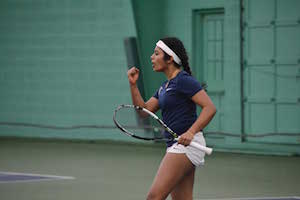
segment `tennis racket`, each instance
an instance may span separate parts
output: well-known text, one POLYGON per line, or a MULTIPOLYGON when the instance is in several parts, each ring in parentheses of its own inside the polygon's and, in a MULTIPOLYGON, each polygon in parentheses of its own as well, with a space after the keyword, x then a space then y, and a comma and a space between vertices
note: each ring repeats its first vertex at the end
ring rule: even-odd
MULTIPOLYGON (((166 142, 173 141, 178 141, 179 138, 177 134, 172 130, 156 115, 150 111, 144 108, 138 106, 132 105, 120 105, 114 110, 113 120, 115 124, 122 132, 131 137, 138 139, 152 141, 162 141, 166 142), (169 133, 168 136, 164 135, 165 130, 169 133)), ((211 154, 213 149, 199 144, 195 142, 191 142, 190 145, 204 152, 209 155, 211 154)))

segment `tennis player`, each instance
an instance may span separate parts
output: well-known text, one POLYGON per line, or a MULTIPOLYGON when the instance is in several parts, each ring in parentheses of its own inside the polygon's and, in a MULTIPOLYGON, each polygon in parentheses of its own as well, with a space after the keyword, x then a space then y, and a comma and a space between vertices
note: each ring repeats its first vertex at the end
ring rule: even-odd
MULTIPOLYGON (((196 79, 192 76, 187 54, 184 46, 180 40, 176 38, 163 38, 157 42, 153 53, 151 57, 152 67, 155 72, 163 72, 168 80, 163 82, 154 95, 145 103, 137 87, 137 82, 139 75, 139 69, 133 67, 127 71, 130 86, 133 104, 147 109, 155 113, 161 108, 163 121, 175 132, 180 136, 178 143, 171 142, 167 143, 167 150, 158 170, 155 178, 147 196, 147 200, 159 200, 166 199, 170 193, 173 200, 193 200, 193 186, 194 182, 195 168, 204 164, 204 159, 205 153, 195 148, 188 146, 191 141, 206 145, 205 140, 201 131, 211 120, 216 112, 216 108, 209 97, 196 79), (202 108, 200 115, 197 117, 196 108, 196 104, 202 108)), ((166 137, 170 134, 166 132, 166 137)))

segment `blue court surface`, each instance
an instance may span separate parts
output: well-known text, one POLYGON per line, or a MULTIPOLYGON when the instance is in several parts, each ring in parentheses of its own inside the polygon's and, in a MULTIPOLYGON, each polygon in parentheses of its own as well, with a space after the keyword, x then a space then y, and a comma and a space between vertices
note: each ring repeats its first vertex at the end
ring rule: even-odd
POLYGON ((64 176, 47 175, 41 174, 20 173, 12 172, 1 172, 0 170, 0 183, 5 183, 24 182, 40 181, 51 180, 55 180, 70 179, 74 179, 74 177, 64 176))

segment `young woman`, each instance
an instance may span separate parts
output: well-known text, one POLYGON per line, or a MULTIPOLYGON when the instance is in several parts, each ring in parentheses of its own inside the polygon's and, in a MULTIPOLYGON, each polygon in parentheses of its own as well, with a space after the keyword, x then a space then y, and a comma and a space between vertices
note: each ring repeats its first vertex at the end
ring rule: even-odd
POLYGON ((170 193, 173 200, 191 200, 193 197, 193 190, 195 167, 204 164, 204 153, 192 147, 188 146, 192 140, 205 146, 205 140, 201 131, 210 121, 216 112, 216 108, 209 97, 196 79, 191 76, 191 70, 189 66, 188 57, 185 49, 181 41, 176 38, 163 38, 157 42, 153 53, 151 57, 152 67, 155 72, 163 72, 167 79, 146 103, 141 96, 137 86, 137 82, 139 75, 139 70, 134 67, 128 70, 128 77, 130 85, 133 104, 143 107, 155 113, 160 108, 162 112, 162 118, 165 123, 180 136, 178 143, 167 143, 167 150, 158 170, 155 178, 147 196, 147 200, 159 200, 166 199, 170 193), (203 109, 197 118, 196 109, 196 105, 198 105, 203 109))

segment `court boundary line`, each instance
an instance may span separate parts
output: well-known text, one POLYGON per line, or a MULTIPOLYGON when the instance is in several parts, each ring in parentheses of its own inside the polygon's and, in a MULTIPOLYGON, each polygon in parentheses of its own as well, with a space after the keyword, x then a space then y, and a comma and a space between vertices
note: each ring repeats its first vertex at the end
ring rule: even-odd
POLYGON ((26 182, 34 182, 43 181, 60 180, 74 180, 75 178, 76 177, 68 176, 60 176, 56 175, 42 174, 30 173, 12 172, 4 171, 0 171, 0 176, 1 174, 6 175, 13 175, 28 176, 37 177, 41 177, 41 179, 26 180, 22 180, 4 181, 0 181, 0 183, 9 183, 26 182))
POLYGON ((279 196, 275 197, 244 197, 240 198, 236 197, 232 198, 215 198, 195 199, 196 200, 279 200, 286 199, 290 198, 294 200, 300 200, 300 196, 279 196))

